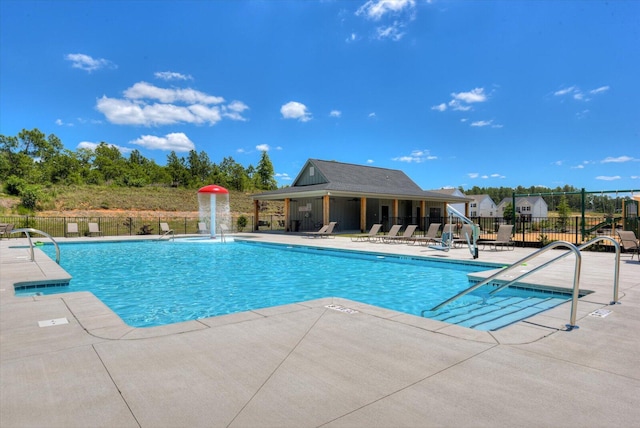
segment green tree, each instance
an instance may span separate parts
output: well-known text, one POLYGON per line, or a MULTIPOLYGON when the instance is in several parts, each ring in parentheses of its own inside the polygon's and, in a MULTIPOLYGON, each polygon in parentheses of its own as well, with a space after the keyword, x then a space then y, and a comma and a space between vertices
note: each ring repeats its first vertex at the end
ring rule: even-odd
POLYGON ((167 163, 166 167, 168 171, 171 180, 171 184, 173 187, 184 186, 188 185, 188 178, 189 174, 184 158, 179 158, 173 150, 167 157, 167 163))
POLYGON ((262 151, 261 158, 257 166, 256 171, 257 178, 259 189, 264 190, 272 190, 277 189, 277 183, 275 179, 275 174, 273 165, 266 151, 262 151))
POLYGON ((565 232, 568 222, 569 217, 571 213, 571 209, 568 203, 567 199, 565 195, 563 195, 560 200, 558 206, 558 210, 559 218, 558 222, 562 232, 565 232))

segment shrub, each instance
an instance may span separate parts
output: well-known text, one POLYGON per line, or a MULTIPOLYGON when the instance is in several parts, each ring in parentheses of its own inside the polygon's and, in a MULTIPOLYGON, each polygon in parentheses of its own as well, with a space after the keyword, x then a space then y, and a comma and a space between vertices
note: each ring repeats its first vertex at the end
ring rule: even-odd
POLYGON ((239 232, 242 232, 245 227, 246 227, 248 222, 247 218, 243 215, 241 215, 237 220, 237 228, 239 232))

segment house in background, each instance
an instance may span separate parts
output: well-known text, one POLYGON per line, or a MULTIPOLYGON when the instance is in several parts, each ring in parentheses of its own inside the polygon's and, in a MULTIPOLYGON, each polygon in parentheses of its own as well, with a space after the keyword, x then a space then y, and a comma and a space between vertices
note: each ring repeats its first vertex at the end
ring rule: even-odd
MULTIPOLYGON (((518 215, 523 219, 527 219, 543 217, 546 218, 548 215, 548 206, 545 200, 540 196, 533 196, 529 197, 516 197, 516 214, 518 215)), ((513 202, 512 198, 504 198, 498 205, 498 212, 500 217, 504 217, 504 213, 505 207, 513 202)))
MULTIPOLYGON (((433 192, 440 193, 444 195, 466 198, 465 194, 458 189, 454 188, 444 188, 442 189, 432 190, 433 192)), ((468 215, 465 211, 467 203, 461 202, 462 203, 450 204, 450 205, 459 212, 463 214, 468 215)))
MULTIPOLYGON (((385 231, 395 224, 416 224, 424 231, 431 222, 443 222, 447 204, 462 204, 472 201, 467 198, 423 190, 402 171, 390 169, 314 159, 308 159, 291 186, 251 196, 254 203, 254 218, 258 219, 262 201, 276 200, 284 202, 285 225, 288 231, 315 230, 331 221, 336 221, 340 231, 367 231, 373 224, 381 223, 385 231)), ((254 227, 257 231, 259 221, 255 221, 254 227)))
POLYGON ((480 217, 498 217, 498 210, 496 205, 492 198, 488 195, 484 194, 485 195, 469 195, 468 197, 474 199, 469 205, 469 217, 473 218, 480 217))

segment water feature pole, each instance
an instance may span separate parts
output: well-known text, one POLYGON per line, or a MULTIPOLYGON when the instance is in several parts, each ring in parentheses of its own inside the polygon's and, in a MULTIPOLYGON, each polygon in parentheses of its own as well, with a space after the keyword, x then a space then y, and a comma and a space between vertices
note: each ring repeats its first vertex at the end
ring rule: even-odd
MULTIPOLYGON (((217 195, 226 195, 227 200, 228 198, 228 190, 218 185, 209 185, 203 187, 198 190, 198 196, 200 208, 200 214, 201 220, 209 221, 209 226, 208 224, 211 239, 216 239, 216 229, 217 231, 216 221, 218 208, 217 205, 217 195)), ((228 212, 228 200, 225 207, 228 212)))

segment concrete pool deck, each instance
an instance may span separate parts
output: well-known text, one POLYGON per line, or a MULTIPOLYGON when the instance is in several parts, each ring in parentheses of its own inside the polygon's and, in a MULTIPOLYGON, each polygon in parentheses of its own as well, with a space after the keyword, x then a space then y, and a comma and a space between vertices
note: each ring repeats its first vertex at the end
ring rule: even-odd
MULTIPOLYGON (((13 295, 14 282, 51 282, 68 279, 67 273, 37 249, 32 263, 25 239, 0 240, 0 427, 41 426, 169 427, 178 426, 235 427, 271 427, 532 426, 640 426, 640 263, 623 254, 620 262, 619 303, 612 306, 614 257, 612 253, 583 253, 580 289, 593 292, 580 299, 577 309, 577 329, 565 331, 570 315, 570 302, 495 332, 481 332, 342 299, 329 298, 146 329, 129 327, 89 292, 18 298, 13 295), (598 309, 612 311, 605 317, 593 316, 598 309), (50 326, 39 327, 41 321, 52 321, 50 326)), ((458 249, 445 253, 417 246, 353 242, 348 238, 314 239, 282 234, 250 233, 238 237, 260 241, 471 261, 468 249, 458 249)), ((530 283, 571 288, 575 256, 570 256, 527 278, 530 283)), ((480 251, 480 262, 511 264, 535 250, 518 248, 514 251, 480 251)), ((549 251, 521 268, 532 269, 554 255, 549 251)), ((92 243, 110 238, 91 238, 92 243)))

